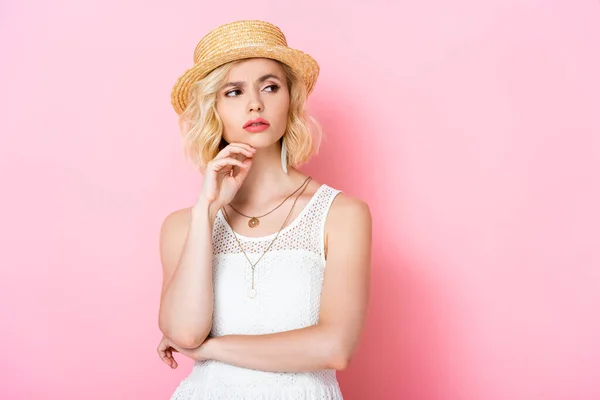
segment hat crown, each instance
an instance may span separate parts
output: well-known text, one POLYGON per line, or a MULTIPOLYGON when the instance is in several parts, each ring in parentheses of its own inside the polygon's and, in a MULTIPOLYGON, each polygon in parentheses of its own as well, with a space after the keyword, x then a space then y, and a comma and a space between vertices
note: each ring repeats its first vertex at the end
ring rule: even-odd
POLYGON ((195 83, 204 78, 218 67, 237 60, 242 60, 250 58, 265 58, 275 60, 288 66, 296 72, 306 87, 306 97, 311 93, 319 75, 319 65, 311 56, 299 50, 288 47, 287 41, 282 31, 276 26, 268 22, 253 20, 243 20, 229 23, 214 29, 204 36, 197 45, 194 52, 194 65, 183 73, 178 79, 171 92, 171 102, 176 112, 180 115, 185 111, 191 98, 191 91, 195 83))
POLYGON ((238 21, 223 25, 211 31, 200 40, 194 52, 194 63, 197 63, 204 59, 209 58, 215 53, 219 53, 238 48, 242 48, 252 46, 282 46, 287 47, 287 41, 282 31, 276 26, 270 23, 263 21, 238 21))

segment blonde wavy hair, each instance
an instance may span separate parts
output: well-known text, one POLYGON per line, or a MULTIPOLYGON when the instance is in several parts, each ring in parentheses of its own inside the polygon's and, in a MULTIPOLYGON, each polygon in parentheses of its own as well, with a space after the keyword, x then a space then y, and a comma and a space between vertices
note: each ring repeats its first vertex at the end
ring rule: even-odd
MULTIPOLYGON (((216 109, 216 103, 219 90, 224 83, 230 70, 241 61, 235 61, 222 65, 214 70, 204 78, 194 83, 190 91, 190 100, 186 108, 179 117, 179 123, 184 152, 187 161, 191 160, 195 166, 201 170, 228 144, 223 137, 223 123, 216 109)), ((286 142, 288 166, 296 167, 308 161, 312 155, 318 152, 322 135, 321 127, 316 120, 307 114, 306 107, 306 88, 300 77, 288 65, 279 62, 285 72, 287 84, 290 95, 290 103, 286 130, 282 138, 286 142)))

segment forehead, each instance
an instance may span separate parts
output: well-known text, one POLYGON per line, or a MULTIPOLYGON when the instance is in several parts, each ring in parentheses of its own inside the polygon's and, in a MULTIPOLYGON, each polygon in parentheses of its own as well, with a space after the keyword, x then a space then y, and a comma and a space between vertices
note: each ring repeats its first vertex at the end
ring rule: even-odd
POLYGON ((280 63, 274 60, 265 58, 253 58, 251 59, 243 60, 233 66, 228 75, 228 80, 232 81, 245 80, 252 80, 268 74, 273 74, 285 80, 285 73, 280 63))

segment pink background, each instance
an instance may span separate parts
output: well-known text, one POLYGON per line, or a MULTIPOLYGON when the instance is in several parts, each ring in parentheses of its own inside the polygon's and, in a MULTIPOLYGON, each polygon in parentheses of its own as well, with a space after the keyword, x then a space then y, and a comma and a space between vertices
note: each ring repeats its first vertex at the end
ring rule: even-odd
POLYGON ((185 360, 175 372, 159 361, 155 349, 158 342, 157 313, 161 272, 158 254, 158 230, 166 213, 192 204, 202 180, 182 158, 175 114, 168 103, 172 83, 190 65, 195 44, 211 27, 237 19, 266 18, 282 27, 291 45, 311 53, 323 68, 310 107, 328 135, 318 156, 304 169, 318 179, 369 202, 374 218, 373 294, 371 310, 363 343, 350 368, 339 375, 346 399, 532 400, 599 399, 600 393, 600 5, 597 1, 482 1, 472 0, 382 1, 275 1, 80 1, 28 2, 4 0, 0 5, 0 169, 2 188, 0 215, 0 309, 2 353, 0 360, 0 399, 166 399, 192 365, 185 360))

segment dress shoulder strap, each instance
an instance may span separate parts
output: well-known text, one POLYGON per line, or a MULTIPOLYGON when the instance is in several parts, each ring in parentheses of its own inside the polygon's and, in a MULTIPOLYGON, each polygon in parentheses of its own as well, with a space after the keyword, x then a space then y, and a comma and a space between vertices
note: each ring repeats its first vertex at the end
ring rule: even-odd
POLYGON ((325 262, 325 225, 329 211, 336 196, 342 192, 341 190, 335 189, 325 184, 323 184, 319 191, 318 196, 310 211, 315 214, 313 216, 315 224, 313 226, 315 238, 322 262, 325 262))

